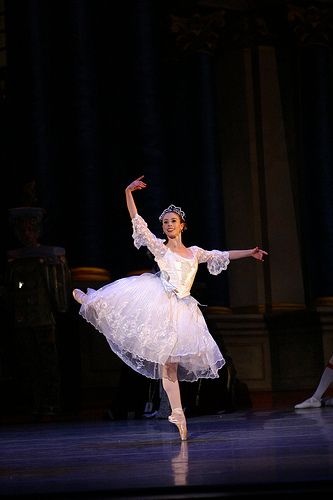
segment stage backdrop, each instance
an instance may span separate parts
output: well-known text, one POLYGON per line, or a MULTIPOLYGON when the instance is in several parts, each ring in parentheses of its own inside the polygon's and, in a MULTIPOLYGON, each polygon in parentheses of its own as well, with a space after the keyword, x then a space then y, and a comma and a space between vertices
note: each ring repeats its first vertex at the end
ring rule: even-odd
MULTIPOLYGON (((153 231, 162 236, 158 216, 169 203, 180 204, 188 216, 187 244, 197 244, 207 248, 224 248, 224 223, 219 150, 217 142, 216 83, 212 54, 198 52, 187 58, 177 57, 168 2, 145 0, 131 2, 49 1, 14 2, 6 3, 8 70, 6 165, 8 180, 5 193, 7 206, 21 205, 24 185, 35 179, 37 188, 37 203, 47 210, 44 240, 65 247, 71 266, 95 266, 109 269, 113 279, 135 269, 152 266, 151 261, 143 251, 138 252, 132 248, 130 220, 126 211, 124 189, 136 176, 145 175, 148 191, 136 194, 138 208, 153 231)), ((219 279, 209 289, 209 300, 217 304, 228 304, 227 281, 219 279)))

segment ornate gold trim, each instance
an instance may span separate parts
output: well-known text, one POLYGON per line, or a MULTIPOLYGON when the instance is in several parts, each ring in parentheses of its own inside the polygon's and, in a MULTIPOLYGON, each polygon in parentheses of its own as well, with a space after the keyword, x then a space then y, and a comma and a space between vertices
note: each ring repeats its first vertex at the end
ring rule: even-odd
POLYGON ((325 297, 319 297, 315 300, 315 304, 316 306, 320 306, 333 307, 333 297, 331 296, 327 296, 325 297))
POLYGON ((111 277, 110 273, 107 269, 96 267, 76 267, 71 269, 71 274, 73 282, 74 281, 110 281, 111 277))

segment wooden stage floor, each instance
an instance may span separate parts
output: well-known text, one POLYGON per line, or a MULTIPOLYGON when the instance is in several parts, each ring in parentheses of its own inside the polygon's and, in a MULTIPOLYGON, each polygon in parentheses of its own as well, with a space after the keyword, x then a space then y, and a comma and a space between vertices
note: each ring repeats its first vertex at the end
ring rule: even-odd
POLYGON ((176 427, 165 420, 144 419, 112 421, 108 420, 5 424, 0 427, 0 498, 114 499, 119 498, 143 499, 224 498, 244 498, 333 497, 333 406, 318 409, 296 410, 289 406, 280 409, 248 409, 217 415, 188 418, 189 440, 181 444, 176 427))

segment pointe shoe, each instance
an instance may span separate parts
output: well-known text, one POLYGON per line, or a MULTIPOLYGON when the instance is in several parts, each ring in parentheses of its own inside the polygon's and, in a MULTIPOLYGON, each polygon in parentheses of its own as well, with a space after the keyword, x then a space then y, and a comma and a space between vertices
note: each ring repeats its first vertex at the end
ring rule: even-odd
POLYGON ((294 406, 296 407, 293 408, 298 409, 317 408, 319 408, 322 406, 321 401, 313 397, 310 398, 294 406))
POLYGON ((172 414, 168 417, 169 422, 173 423, 177 426, 180 436, 181 440, 183 441, 187 440, 187 428, 185 416, 182 408, 176 408, 172 410, 172 414))
POLYGON ((86 294, 79 289, 74 289, 72 293, 74 298, 78 303, 83 304, 86 296, 86 294))

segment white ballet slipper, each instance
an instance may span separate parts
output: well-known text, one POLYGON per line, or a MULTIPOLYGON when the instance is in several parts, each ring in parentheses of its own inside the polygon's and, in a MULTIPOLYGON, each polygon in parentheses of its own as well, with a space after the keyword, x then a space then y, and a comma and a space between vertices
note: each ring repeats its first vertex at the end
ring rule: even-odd
POLYGON ((294 409, 300 409, 315 408, 319 408, 322 406, 321 401, 313 397, 312 397, 308 399, 307 399, 301 403, 295 405, 294 409))
POLYGON ((78 303, 83 304, 85 300, 86 296, 86 294, 82 291, 79 289, 74 289, 72 293, 74 298, 78 303))
POLYGON ((187 430, 187 428, 185 416, 182 408, 174 408, 171 414, 168 418, 169 422, 174 424, 177 426, 180 436, 181 441, 186 441, 188 437, 187 430))

